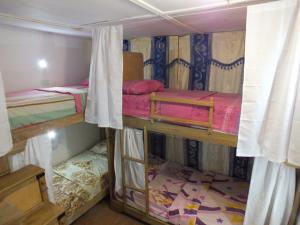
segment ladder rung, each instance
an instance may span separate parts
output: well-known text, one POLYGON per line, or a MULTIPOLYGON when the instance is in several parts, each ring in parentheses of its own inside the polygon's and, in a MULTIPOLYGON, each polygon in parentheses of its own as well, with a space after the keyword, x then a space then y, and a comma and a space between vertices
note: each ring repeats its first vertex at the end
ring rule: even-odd
POLYGON ((124 155, 123 158, 127 160, 136 162, 141 164, 145 164, 145 161, 143 160, 138 159, 128 156, 124 155))
POLYGON ((137 188, 129 185, 125 185, 126 190, 127 189, 131 189, 138 192, 143 193, 145 193, 145 190, 143 189, 137 188))

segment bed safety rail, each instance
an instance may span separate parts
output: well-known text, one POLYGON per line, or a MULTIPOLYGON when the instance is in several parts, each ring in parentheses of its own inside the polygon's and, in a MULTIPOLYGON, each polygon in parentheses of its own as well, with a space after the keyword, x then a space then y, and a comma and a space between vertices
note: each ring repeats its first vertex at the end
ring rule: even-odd
POLYGON ((176 123, 189 125, 194 126, 204 127, 207 128, 209 133, 213 132, 212 131, 213 123, 214 97, 210 97, 209 101, 199 100, 186 99, 182 98, 176 98, 164 97, 158 96, 154 91, 150 96, 151 105, 150 116, 151 120, 166 121, 176 123), (196 106, 201 107, 207 107, 208 109, 208 121, 197 121, 163 115, 158 114, 157 109, 157 102, 175 103, 179 104, 196 106))

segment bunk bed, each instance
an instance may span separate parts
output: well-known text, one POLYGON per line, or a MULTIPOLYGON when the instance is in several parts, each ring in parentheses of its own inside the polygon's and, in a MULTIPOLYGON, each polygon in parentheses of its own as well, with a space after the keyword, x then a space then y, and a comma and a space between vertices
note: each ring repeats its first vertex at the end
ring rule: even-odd
MULTIPOLYGON (((54 87, 15 92, 6 94, 7 107, 13 142, 13 149, 3 158, 6 162, 6 173, 9 172, 8 157, 21 152, 25 149, 26 143, 29 138, 43 134, 53 129, 57 129, 84 122, 84 112, 86 105, 87 92, 88 88, 87 85, 78 85, 76 86, 54 87)), ((106 155, 93 153, 92 148, 91 151, 84 152, 82 154, 70 159, 66 162, 53 168, 53 188, 56 204, 66 211, 66 222, 68 225, 101 200, 107 195, 107 159, 106 155), (83 177, 89 176, 89 180, 93 180, 95 184, 93 192, 83 196, 84 193, 88 193, 84 185, 85 179, 79 183, 71 177, 76 175, 83 177), (99 171, 96 175, 89 170, 99 171), (81 167, 84 165, 89 165, 89 167, 81 167), (96 160, 100 165, 95 165, 96 160)))
POLYGON ((66 223, 70 224, 89 209, 101 200, 107 195, 108 190, 107 153, 106 142, 102 141, 90 149, 79 154, 53 167, 53 181, 54 197, 56 204, 65 210, 66 219, 66 223))
POLYGON ((6 98, 9 118, 14 146, 12 150, 9 154, 14 154, 24 149, 27 139, 46 132, 51 129, 64 127, 84 121, 84 112, 87 93, 87 86, 80 86, 58 87, 44 88, 18 92, 8 93, 6 98))
MULTIPOLYGON (((9 119, 13 141, 13 148, 4 158, 6 162, 6 171, 9 172, 8 157, 17 153, 24 151, 26 145, 27 139, 47 132, 53 129, 57 129, 84 122, 84 112, 86 105, 88 85, 76 85, 78 86, 54 87, 46 88, 10 93, 7 94, 6 99, 9 119)), ((70 224, 107 195, 108 190, 106 145, 106 141, 79 155, 78 155, 59 165, 53 167, 53 193, 56 204, 65 210, 66 214, 66 223, 70 224), (106 149, 100 153, 95 150, 106 149), (80 182, 76 177, 81 177, 80 182)))
MULTIPOLYGON (((189 201, 184 195, 182 187, 196 185, 191 181, 191 177, 181 177, 163 171, 178 171, 177 175, 187 170, 190 175, 197 173, 200 184, 196 187, 207 192, 205 196, 212 199, 210 206, 222 214, 227 214, 231 205, 234 211, 230 221, 221 218, 216 218, 216 223, 233 224, 242 224, 248 190, 248 183, 226 177, 219 179, 218 174, 206 174, 186 168, 182 168, 178 165, 171 165, 167 162, 160 166, 154 168, 152 162, 148 158, 149 154, 148 149, 149 145, 148 136, 152 132, 229 146, 236 147, 241 103, 241 96, 221 93, 201 91, 182 91, 166 90, 162 92, 147 93, 143 95, 123 95, 123 124, 125 128, 139 129, 143 131, 143 158, 138 158, 128 155, 124 146, 124 130, 120 130, 120 150, 122 177, 125 177, 125 166, 127 162, 137 163, 144 166, 144 188, 137 187, 129 184, 122 178, 122 187, 125 194, 115 192, 115 186, 116 172, 114 166, 114 159, 117 153, 115 147, 115 131, 107 128, 108 146, 109 152, 108 156, 109 164, 110 190, 111 206, 117 210, 124 212, 150 224, 164 224, 173 223, 187 224, 181 221, 182 217, 177 215, 177 219, 172 218, 172 210, 189 213, 198 214, 200 210, 172 208, 176 201, 185 201, 187 205, 192 206, 189 201), (166 180, 181 184, 181 186, 172 192, 175 196, 167 196, 162 190, 162 186, 166 187, 166 180), (151 179, 151 174, 157 174, 155 179, 151 179), (227 191, 222 186, 228 182, 227 191), (157 183, 157 177, 161 177, 161 181, 157 183), (228 124, 229 120, 234 122, 228 124)), ((136 59, 129 74, 124 71, 124 81, 130 81, 143 80, 143 57, 137 53, 127 53, 136 59)), ((190 224, 207 224, 211 217, 205 217, 205 223, 195 216, 190 220, 190 224)), ((210 214, 208 206, 206 213, 210 214)), ((199 208, 201 204, 195 205, 199 208)))

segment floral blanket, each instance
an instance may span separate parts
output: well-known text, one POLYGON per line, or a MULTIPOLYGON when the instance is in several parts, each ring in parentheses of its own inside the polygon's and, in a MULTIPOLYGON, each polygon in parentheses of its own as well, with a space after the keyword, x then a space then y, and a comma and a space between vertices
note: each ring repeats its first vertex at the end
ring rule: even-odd
POLYGON ((108 177, 107 156, 104 154, 98 154, 92 151, 86 151, 53 168, 54 174, 53 179, 53 183, 54 195, 56 203, 60 206, 65 209, 67 217, 68 216, 72 215, 75 211, 83 206, 87 202, 94 198, 98 194, 104 190, 108 188, 108 177))
MULTIPOLYGON (((151 167, 149 171, 149 188, 150 214, 153 216, 170 223, 184 225, 212 225, 216 224, 231 225, 236 225, 243 224, 244 217, 249 185, 247 182, 241 181, 230 177, 224 176, 210 172, 202 172, 188 168, 172 162, 167 162, 158 167, 151 167)), ((145 210, 145 197, 141 194, 132 190, 128 190, 127 193, 128 204, 134 207, 145 210)))

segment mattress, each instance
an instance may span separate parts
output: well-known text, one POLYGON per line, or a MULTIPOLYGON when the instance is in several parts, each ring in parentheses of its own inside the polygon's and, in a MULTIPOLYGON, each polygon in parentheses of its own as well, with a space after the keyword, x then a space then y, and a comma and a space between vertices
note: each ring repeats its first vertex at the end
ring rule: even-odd
POLYGON ((87 88, 82 86, 75 86, 73 87, 59 87, 40 89, 10 93, 6 94, 6 101, 8 113, 11 129, 27 126, 34 124, 48 121, 61 118, 79 113, 85 109, 87 92, 87 88))
MULTIPOLYGON (((159 167, 155 167, 151 166, 149 172, 149 189, 150 215, 166 222, 183 225, 194 225, 198 224, 205 225, 221 224, 232 225, 239 225, 243 224, 248 193, 249 183, 229 177, 209 172, 202 172, 188 168, 172 162, 166 162, 159 167)), ((127 190, 127 201, 129 205, 143 211, 145 210, 145 199, 144 195, 133 190, 127 190)), ((115 194, 120 201, 122 199, 120 195, 115 194)))
MULTIPOLYGON (((205 91, 176 91, 168 90, 164 92, 157 92, 156 95, 161 97, 190 99, 197 100, 209 101, 212 96, 214 100, 213 127, 213 130, 225 133, 234 134, 238 134, 239 121, 241 109, 241 95, 237 94, 229 94, 205 91)), ((156 108, 157 114, 166 116, 195 121, 208 121, 208 108, 167 102, 158 102, 156 108)), ((145 119, 149 119, 150 115, 150 94, 145 95, 123 95, 123 115, 137 117, 145 119)))
POLYGON ((104 154, 98 154, 91 150, 82 153, 58 165, 53 168, 53 182, 54 196, 56 203, 63 208, 64 208, 67 216, 71 216, 76 211, 82 207, 100 193, 107 190, 108 184, 108 177, 107 156, 104 154))

